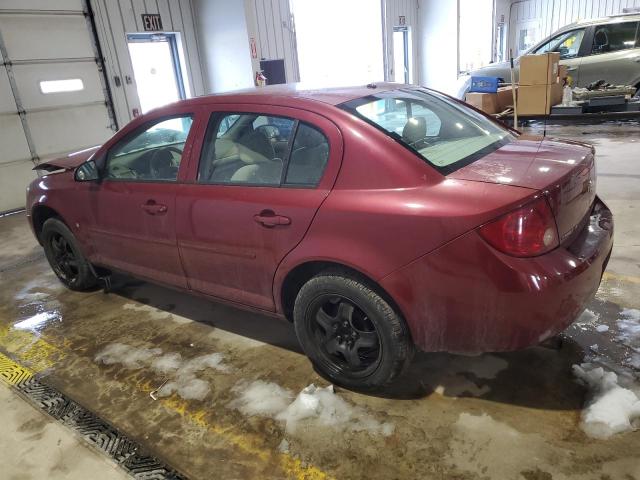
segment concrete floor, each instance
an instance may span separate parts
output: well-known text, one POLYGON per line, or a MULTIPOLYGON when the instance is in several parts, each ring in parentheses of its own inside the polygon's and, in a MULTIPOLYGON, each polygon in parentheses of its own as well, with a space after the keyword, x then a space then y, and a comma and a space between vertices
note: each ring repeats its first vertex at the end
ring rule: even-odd
MULTIPOLYGON (((269 478, 472 479, 640 479, 640 431, 620 434, 606 440, 593 440, 578 427, 586 390, 575 382, 570 367, 591 353, 591 346, 597 344, 601 362, 621 370, 631 351, 616 340, 616 318, 622 308, 640 308, 640 217, 636 209, 640 198, 639 125, 548 127, 547 135, 561 135, 594 143, 598 151, 598 191, 616 215, 616 245, 601 287, 589 309, 600 315, 599 323, 609 325, 609 332, 597 332, 593 324, 573 325, 567 332, 567 338, 560 351, 539 347, 513 353, 468 358, 442 354, 418 354, 409 372, 384 396, 368 396, 337 389, 337 396, 353 407, 351 416, 331 425, 312 419, 300 420, 295 430, 287 429, 283 421, 245 413, 237 408, 240 389, 256 379, 272 382, 296 394, 309 384, 326 385, 299 350, 292 326, 285 322, 241 311, 133 279, 118 277, 114 293, 74 293, 63 288, 56 280, 31 237, 21 214, 0 219, 0 350, 42 374, 45 381, 103 418, 191 478, 269 478), (205 392, 203 400, 190 399, 187 390, 154 400, 149 395, 166 380, 184 380, 150 367, 160 348, 163 354, 178 353, 183 361, 203 355, 221 354, 208 368, 194 372, 205 392), (95 358, 112 344, 119 343, 118 363, 107 365, 95 358), (377 426, 391 424, 392 432, 383 433, 377 426)), ((68 478, 84 478, 80 473, 70 464, 68 478)), ((13 408, 7 399, 0 397, 4 410, 13 408)), ((29 437, 16 437, 16 442, 30 444, 29 437)), ((3 448, 0 461, 10 462, 3 448)))
POLYGON ((5 385, 0 384, 0 423, 2 427, 0 438, 0 459, 3 465, 1 477, 7 480, 47 479, 55 480, 63 479, 125 480, 130 477, 114 463, 89 447, 82 439, 67 428, 57 423, 43 413, 37 410, 5 385))

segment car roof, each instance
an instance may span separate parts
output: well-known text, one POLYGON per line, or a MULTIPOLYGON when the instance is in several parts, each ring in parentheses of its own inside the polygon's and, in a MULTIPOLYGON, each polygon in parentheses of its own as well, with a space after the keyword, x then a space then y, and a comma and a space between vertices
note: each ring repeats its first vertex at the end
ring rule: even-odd
POLYGON ((629 13, 625 14, 622 14, 590 19, 579 20, 570 24, 566 25, 554 33, 572 29, 577 27, 602 24, 615 23, 630 21, 640 21, 640 13, 629 13))
POLYGON ((254 103, 267 104, 275 102, 280 103, 284 100, 288 102, 298 100, 312 100, 332 105, 337 105, 355 99, 382 92, 408 87, 407 85, 387 82, 381 82, 365 85, 343 87, 341 86, 323 88, 303 83, 294 83, 252 88, 202 96, 186 100, 184 104, 237 103, 254 103))

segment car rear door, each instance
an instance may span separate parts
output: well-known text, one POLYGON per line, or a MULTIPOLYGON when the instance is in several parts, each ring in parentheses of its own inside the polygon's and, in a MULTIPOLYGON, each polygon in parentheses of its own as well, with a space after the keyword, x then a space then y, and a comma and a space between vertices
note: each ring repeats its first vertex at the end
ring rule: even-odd
POLYGON ((102 169, 101 181, 92 186, 87 197, 90 213, 89 233, 93 252, 90 258, 93 262, 161 282, 186 288, 186 280, 179 257, 175 232, 176 207, 175 199, 178 183, 187 168, 195 116, 193 111, 187 110, 165 116, 151 116, 149 120, 109 148, 102 169))
POLYGON ((332 188, 342 159, 343 145, 339 128, 326 118, 308 111, 276 106, 239 104, 235 105, 217 105, 211 108, 208 124, 201 127, 199 146, 194 147, 189 169, 190 182, 179 186, 176 201, 177 241, 190 288, 206 294, 267 310, 275 310, 272 288, 276 269, 281 260, 302 240, 316 212, 332 188))
POLYGON ((635 86, 640 79, 640 50, 638 42, 638 20, 629 22, 607 23, 592 27, 592 35, 585 39, 589 44, 581 63, 579 85, 586 86, 595 81, 604 80, 609 83, 619 85, 631 85, 635 86))

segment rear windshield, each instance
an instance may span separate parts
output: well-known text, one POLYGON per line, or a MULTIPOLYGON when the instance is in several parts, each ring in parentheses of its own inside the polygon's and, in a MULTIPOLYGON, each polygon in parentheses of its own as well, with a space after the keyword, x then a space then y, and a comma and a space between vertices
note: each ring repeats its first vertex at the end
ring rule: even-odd
POLYGON ((400 89, 367 96, 344 103, 341 107, 378 128, 415 153, 445 175, 458 169, 497 149, 513 140, 514 136, 509 130, 489 120, 477 112, 438 93, 421 89, 400 89))

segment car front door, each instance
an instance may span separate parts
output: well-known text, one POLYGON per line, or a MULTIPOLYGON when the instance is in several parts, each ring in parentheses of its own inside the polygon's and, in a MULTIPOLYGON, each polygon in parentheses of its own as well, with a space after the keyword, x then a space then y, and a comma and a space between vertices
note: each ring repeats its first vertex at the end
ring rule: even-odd
POLYGON ((629 85, 636 86, 640 80, 640 50, 638 42, 638 21, 631 22, 609 23, 592 27, 593 31, 592 38, 586 56, 582 59, 579 86, 586 86, 599 80, 604 80, 609 83, 619 85, 629 85))
POLYGON ((101 181, 93 186, 88 197, 92 220, 89 230, 93 251, 91 259, 96 263, 161 282, 186 288, 186 281, 179 257, 175 232, 176 207, 175 198, 180 174, 186 167, 192 136, 190 132, 194 117, 193 113, 185 112, 150 120, 116 143, 108 150, 102 166, 101 181))
POLYGON ((219 105, 212 112, 207 126, 202 127, 204 139, 200 147, 194 147, 188 175, 194 181, 179 186, 176 202, 178 243, 190 288, 199 292, 266 310, 275 310, 272 290, 275 271, 280 262, 303 238, 316 212, 331 190, 342 158, 342 138, 337 127, 328 119, 307 111, 275 106, 219 105))

